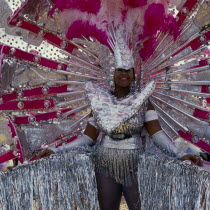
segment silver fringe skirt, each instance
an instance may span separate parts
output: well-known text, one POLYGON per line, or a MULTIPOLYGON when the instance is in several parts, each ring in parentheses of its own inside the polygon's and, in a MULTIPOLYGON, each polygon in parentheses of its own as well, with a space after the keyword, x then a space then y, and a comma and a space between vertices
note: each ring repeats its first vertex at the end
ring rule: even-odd
MULTIPOLYGON (((126 150, 126 146, 122 147, 123 146, 119 146, 117 149, 116 141, 113 142, 115 146, 111 145, 107 145, 107 140, 105 144, 103 140, 98 146, 97 144, 96 149, 94 153, 94 160, 96 167, 96 171, 99 173, 107 173, 104 175, 110 176, 116 180, 116 182, 126 185, 130 185, 129 184, 132 177, 136 176, 137 168, 140 156, 144 153, 144 149, 141 144, 141 140, 138 135, 138 138, 136 142, 138 142, 134 147, 134 145, 132 141, 131 141, 133 146, 131 147, 128 146, 126 150)), ((122 145, 122 141, 118 141, 120 142, 118 143, 122 145)))

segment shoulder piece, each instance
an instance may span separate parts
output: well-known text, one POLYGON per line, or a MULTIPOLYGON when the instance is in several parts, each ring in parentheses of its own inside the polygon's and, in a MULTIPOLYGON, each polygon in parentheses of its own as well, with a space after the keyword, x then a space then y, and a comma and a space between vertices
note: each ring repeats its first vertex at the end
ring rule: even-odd
POLYGON ((135 114, 136 114, 144 102, 150 97, 154 90, 155 86, 155 82, 153 81, 147 85, 143 91, 130 94, 125 98, 120 100, 115 97, 106 89, 95 83, 91 82, 86 83, 86 94, 92 110, 92 112, 100 128, 105 132, 110 133, 123 122, 131 118, 135 114))

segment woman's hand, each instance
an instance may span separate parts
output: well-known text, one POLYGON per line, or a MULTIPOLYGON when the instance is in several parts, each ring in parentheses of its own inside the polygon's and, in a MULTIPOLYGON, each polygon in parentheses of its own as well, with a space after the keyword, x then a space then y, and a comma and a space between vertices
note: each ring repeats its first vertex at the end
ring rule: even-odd
POLYGON ((180 160, 185 161, 186 160, 190 160, 191 161, 191 165, 194 165, 203 166, 203 164, 201 158, 200 158, 196 156, 191 154, 186 154, 188 155, 184 155, 184 156, 180 158, 180 160))
POLYGON ((42 158, 50 156, 50 155, 55 154, 52 150, 48 149, 46 149, 40 153, 39 154, 37 157, 40 158, 42 158))

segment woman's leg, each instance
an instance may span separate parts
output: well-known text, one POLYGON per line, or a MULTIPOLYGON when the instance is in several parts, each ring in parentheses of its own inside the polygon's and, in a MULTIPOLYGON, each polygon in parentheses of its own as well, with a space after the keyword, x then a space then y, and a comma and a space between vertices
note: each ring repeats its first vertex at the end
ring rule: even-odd
POLYGON ((110 176, 106 176, 100 173, 96 173, 96 177, 98 193, 98 196, 100 207, 101 210, 119 210, 122 193, 122 185, 118 183, 112 178, 110 176))
POLYGON ((128 206, 129 210, 140 210, 141 208, 141 204, 139 192, 138 188, 138 184, 137 179, 136 177, 132 177, 131 180, 131 184, 130 182, 129 186, 124 186, 123 184, 123 193, 128 206))

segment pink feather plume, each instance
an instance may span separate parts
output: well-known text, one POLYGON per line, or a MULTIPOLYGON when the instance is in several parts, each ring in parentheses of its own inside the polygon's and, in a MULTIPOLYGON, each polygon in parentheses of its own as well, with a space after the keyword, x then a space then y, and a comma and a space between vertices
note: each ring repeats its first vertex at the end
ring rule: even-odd
POLYGON ((108 38, 105 32, 101 30, 98 29, 95 25, 91 25, 88 21, 77 20, 69 27, 66 35, 67 39, 72 40, 70 39, 77 38, 81 38, 82 36, 89 37, 93 37, 97 39, 100 43, 105 45, 108 46, 107 38, 108 38))

